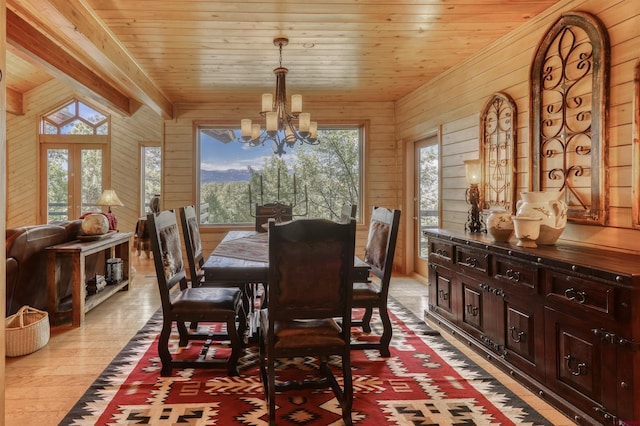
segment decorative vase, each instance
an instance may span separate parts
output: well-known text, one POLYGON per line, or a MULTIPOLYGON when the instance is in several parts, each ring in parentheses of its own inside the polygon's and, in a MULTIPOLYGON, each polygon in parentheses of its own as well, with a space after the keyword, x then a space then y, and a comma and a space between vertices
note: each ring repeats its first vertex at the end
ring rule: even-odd
POLYGON ((567 219, 567 206, 565 202, 557 198, 562 194, 556 191, 535 191, 531 192, 520 192, 522 199, 517 201, 516 207, 517 209, 516 216, 538 217, 542 220, 540 224, 540 234, 536 242, 542 245, 551 245, 555 243, 566 227, 567 219))
POLYGON ((514 230, 514 226, 511 213, 504 209, 500 208, 493 208, 488 210, 489 214, 486 220, 487 230, 495 242, 508 242, 514 230))
POLYGON ((543 219, 539 217, 521 216, 512 216, 516 236, 518 240, 517 246, 531 248, 537 247, 536 241, 539 237, 541 223, 543 219))
POLYGON ((82 222, 81 227, 82 232, 86 235, 99 235, 106 234, 109 230, 109 222, 106 216, 100 213, 93 213, 84 217, 82 222))

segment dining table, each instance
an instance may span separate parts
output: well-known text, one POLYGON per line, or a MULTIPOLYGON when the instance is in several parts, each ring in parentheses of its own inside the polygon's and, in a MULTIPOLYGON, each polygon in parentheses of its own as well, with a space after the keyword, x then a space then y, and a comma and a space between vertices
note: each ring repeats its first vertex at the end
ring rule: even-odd
MULTIPOLYGON (((256 301, 260 294, 260 286, 266 286, 268 282, 269 269, 268 258, 269 254, 268 245, 268 232, 263 232, 230 230, 207 259, 202 267, 205 282, 244 285, 248 296, 248 310, 247 314, 249 339, 254 338, 258 329, 259 320, 256 309, 256 301)), ((370 266, 360 258, 354 255, 354 282, 368 282, 370 266)))

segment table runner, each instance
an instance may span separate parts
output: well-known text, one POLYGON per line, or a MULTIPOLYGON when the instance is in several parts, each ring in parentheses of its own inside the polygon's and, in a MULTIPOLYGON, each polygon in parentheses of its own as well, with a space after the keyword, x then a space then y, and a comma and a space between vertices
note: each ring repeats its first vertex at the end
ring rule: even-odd
POLYGON ((229 240, 222 241, 214 250, 212 254, 218 256, 268 263, 268 233, 257 233, 249 236, 241 237, 229 240))

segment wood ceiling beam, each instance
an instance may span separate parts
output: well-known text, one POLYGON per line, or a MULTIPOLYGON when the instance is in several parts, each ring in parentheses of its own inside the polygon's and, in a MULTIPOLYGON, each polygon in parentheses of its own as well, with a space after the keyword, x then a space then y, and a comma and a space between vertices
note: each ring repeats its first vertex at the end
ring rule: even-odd
POLYGON ((105 24, 100 20, 92 9, 82 0, 71 2, 67 0, 29 0, 28 3, 55 24, 58 30, 74 43, 77 48, 93 59, 100 69, 110 75, 122 88, 130 91, 133 96, 140 100, 164 118, 169 119, 173 117, 173 104, 160 90, 137 62, 105 24))
POLYGON ((8 87, 6 89, 6 111, 13 114, 18 115, 24 115, 23 102, 23 97, 22 93, 21 93, 8 87))
POLYGON ((7 9, 6 21, 7 25, 7 42, 24 53, 32 60, 44 67, 55 77, 68 82, 88 96, 93 98, 97 95, 99 101, 105 102, 107 106, 125 115, 130 116, 139 108, 140 104, 119 91, 69 54, 58 45, 39 32, 12 11, 7 9))

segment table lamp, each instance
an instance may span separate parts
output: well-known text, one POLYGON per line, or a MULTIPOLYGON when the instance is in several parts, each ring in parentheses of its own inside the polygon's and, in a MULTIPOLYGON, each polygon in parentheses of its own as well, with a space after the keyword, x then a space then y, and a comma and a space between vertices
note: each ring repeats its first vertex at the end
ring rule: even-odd
POLYGON ((108 206, 108 211, 107 216, 109 220, 110 230, 117 230, 117 220, 111 209, 112 206, 124 206, 113 189, 105 189, 101 195, 95 205, 102 206, 108 206))
POLYGON ((481 159, 475 159, 473 160, 464 160, 466 179, 470 186, 465 192, 466 200, 471 206, 468 215, 468 219, 465 225, 465 230, 472 232, 486 232, 486 228, 480 214, 480 195, 479 186, 481 179, 481 159))

